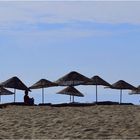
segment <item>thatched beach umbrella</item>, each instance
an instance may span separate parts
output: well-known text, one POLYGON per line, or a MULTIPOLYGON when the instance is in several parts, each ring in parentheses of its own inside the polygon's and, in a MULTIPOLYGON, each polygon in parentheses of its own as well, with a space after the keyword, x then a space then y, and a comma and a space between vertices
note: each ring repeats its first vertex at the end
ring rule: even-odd
POLYGON ((40 80, 34 84, 30 87, 28 88, 33 89, 38 89, 42 88, 42 103, 44 103, 44 88, 52 87, 57 86, 57 84, 45 79, 42 79, 40 80))
POLYGON ((87 82, 86 85, 95 85, 96 87, 96 104, 98 101, 98 97, 97 92, 98 94, 97 90, 97 86, 100 85, 105 86, 109 86, 111 85, 100 77, 96 75, 97 76, 94 76, 91 78, 92 82, 87 82))
POLYGON ((132 92, 128 93, 131 95, 136 94, 140 94, 140 87, 139 85, 136 89, 130 91, 132 92))
MULTIPOLYGON (((71 86, 68 87, 58 92, 57 93, 57 94, 61 94, 73 96, 73 103, 74 101, 74 96, 83 97, 85 96, 79 91, 75 88, 71 86)), ((71 103, 71 98, 70 101, 71 103)))
POLYGON ((119 89, 120 91, 120 105, 122 102, 122 90, 134 90, 137 88, 123 80, 119 80, 119 81, 111 85, 110 88, 115 89, 119 89))
POLYGON ((26 90, 30 91, 28 87, 17 77, 16 76, 9 79, 4 82, 1 83, 0 86, 7 88, 14 88, 14 103, 16 100, 16 89, 21 90, 26 90))
MULTIPOLYGON (((88 82, 92 82, 90 81, 92 80, 87 77, 75 71, 73 71, 69 73, 62 77, 56 81, 54 82, 56 83, 60 86, 74 86, 83 85, 88 82)), ((71 95, 70 98, 71 100, 71 95)))
POLYGON ((14 93, 2 87, 0 87, 0 103, 1 101, 1 95, 10 95, 14 94, 14 93))
POLYGON ((56 81, 54 82, 56 83, 60 86, 73 86, 82 85, 87 82, 92 82, 90 81, 92 80, 87 77, 77 72, 73 71, 69 73, 64 76, 56 81))

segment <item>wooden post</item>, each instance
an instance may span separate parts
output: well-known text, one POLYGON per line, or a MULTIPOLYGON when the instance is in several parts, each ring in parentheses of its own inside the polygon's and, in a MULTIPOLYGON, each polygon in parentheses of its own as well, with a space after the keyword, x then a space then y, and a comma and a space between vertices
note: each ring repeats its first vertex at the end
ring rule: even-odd
POLYGON ((42 88, 42 104, 44 104, 44 88, 42 88))
POLYGON ((120 91, 120 105, 122 102, 122 88, 120 91))
POLYGON ((97 88, 97 84, 96 86, 96 103, 98 102, 98 98, 97 91, 98 93, 97 88))
POLYGON ((14 104, 16 101, 16 89, 14 89, 14 104))
POLYGON ((70 104, 71 102, 71 94, 70 96, 70 104))

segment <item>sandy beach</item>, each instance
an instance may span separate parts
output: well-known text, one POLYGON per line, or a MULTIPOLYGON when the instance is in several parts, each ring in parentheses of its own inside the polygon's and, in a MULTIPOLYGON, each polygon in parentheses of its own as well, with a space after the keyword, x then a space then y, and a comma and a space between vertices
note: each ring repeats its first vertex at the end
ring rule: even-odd
POLYGON ((111 139, 140 139, 140 106, 136 106, 104 105, 97 105, 89 107, 58 107, 36 106, 16 106, 8 106, 4 108, 0 109, 0 138, 3 139, 98 139, 102 139, 106 138, 111 139))

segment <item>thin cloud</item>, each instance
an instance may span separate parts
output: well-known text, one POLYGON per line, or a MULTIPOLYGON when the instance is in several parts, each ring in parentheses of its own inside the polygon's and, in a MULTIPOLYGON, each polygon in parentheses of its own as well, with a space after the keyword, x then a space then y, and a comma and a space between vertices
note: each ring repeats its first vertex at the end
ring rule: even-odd
POLYGON ((24 1, 20 2, 0 2, 0 29, 1 31, 0 36, 4 36, 7 38, 13 38, 15 44, 19 44, 19 46, 22 46, 21 42, 31 43, 30 47, 35 45, 33 44, 36 39, 39 43, 35 43, 37 45, 42 42, 51 42, 56 41, 69 40, 83 38, 101 37, 114 36, 122 34, 126 34, 132 32, 138 32, 135 28, 129 29, 131 28, 124 29, 116 28, 117 25, 127 23, 127 24, 137 26, 139 26, 140 20, 139 16, 140 12, 139 6, 140 2, 111 2, 113 1, 107 2, 96 2, 98 1, 90 2, 38 2, 27 2, 24 1), (109 25, 109 28, 106 26, 109 25), (98 23, 98 27, 96 26, 98 23))
POLYGON ((140 24, 140 16, 139 18, 140 10, 140 2, 136 1, 134 2, 130 1, 124 2, 126 1, 114 1, 116 2, 110 1, 105 2, 103 1, 91 1, 85 2, 87 1, 75 2, 70 1, 68 2, 64 1, 56 2, 58 1, 52 2, 44 1, 38 2, 40 1, 30 2, 24 1, 20 2, 16 1, 14 2, 10 2, 6 1, 8 2, 0 2, 0 24, 2 28, 4 26, 2 25, 9 26, 9 27, 14 25, 18 23, 22 27, 23 24, 29 24, 48 23, 52 24, 57 23, 71 23, 79 21, 84 21, 100 23, 118 24, 119 23, 140 24))

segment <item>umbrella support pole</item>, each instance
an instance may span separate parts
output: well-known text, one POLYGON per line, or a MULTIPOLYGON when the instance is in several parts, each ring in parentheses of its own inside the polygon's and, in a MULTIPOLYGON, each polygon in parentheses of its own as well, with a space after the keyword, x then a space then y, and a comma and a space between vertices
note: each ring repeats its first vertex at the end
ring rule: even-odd
POLYGON ((0 96, 0 103, 1 101, 1 94, 0 96))
POLYGON ((96 104, 98 102, 98 98, 97 91, 97 84, 96 86, 96 104))
POLYGON ((73 97, 73 104, 74 102, 74 95, 73 97))
POLYGON ((42 104, 44 104, 44 88, 42 88, 42 104))
POLYGON ((71 102, 71 94, 70 96, 70 104, 71 102))
POLYGON ((122 88, 120 91, 120 105, 122 102, 122 88))
POLYGON ((16 101, 16 89, 14 89, 14 104, 16 101))

